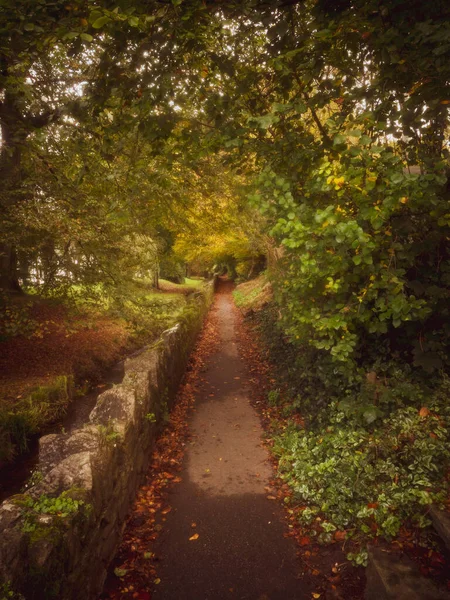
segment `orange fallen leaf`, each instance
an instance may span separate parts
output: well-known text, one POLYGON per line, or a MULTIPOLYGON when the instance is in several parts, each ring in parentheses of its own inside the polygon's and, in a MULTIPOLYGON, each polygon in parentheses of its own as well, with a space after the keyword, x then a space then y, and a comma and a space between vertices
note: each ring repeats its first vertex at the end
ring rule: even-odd
POLYGON ((423 418, 426 418, 430 413, 429 409, 426 407, 422 407, 419 412, 419 416, 423 418))
POLYGON ((194 522, 192 522, 191 525, 192 528, 196 528, 197 526, 198 525, 194 522))
POLYGON ((321 597, 321 594, 319 593, 312 593, 312 597, 315 599, 317 599, 321 597))
POLYGON ((193 535, 189 538, 189 541, 193 541, 198 539, 199 538, 199 534, 197 533, 193 535))
POLYGON ((305 536, 300 538, 299 543, 301 546, 305 546, 310 544, 310 538, 307 536, 305 536))
POLYGON ((270 500, 276 500, 276 497, 272 495, 268 495, 266 498, 270 500))

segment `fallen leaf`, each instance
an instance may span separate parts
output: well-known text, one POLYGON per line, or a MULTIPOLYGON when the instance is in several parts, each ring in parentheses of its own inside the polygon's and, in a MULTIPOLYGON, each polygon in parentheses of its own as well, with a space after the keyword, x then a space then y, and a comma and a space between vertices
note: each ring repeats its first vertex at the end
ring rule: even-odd
POLYGON ((315 599, 317 599, 321 597, 321 594, 319 593, 312 593, 312 597, 315 599))
POLYGON ((154 582, 157 586, 161 581, 161 580, 160 578, 156 578, 154 581, 154 582))
POLYGON ((272 495, 268 495, 267 498, 267 499, 272 500, 276 500, 276 497, 272 495))
POLYGON ((197 527, 197 525, 194 521, 193 523, 192 521, 191 526, 193 528, 197 527))
POLYGON ((199 538, 199 534, 197 533, 193 535, 189 538, 189 541, 193 541, 198 539, 199 538))
POLYGON ((422 407, 419 412, 419 416, 423 418, 426 418, 430 413, 429 409, 426 407, 422 407))
POLYGON ((310 544, 310 538, 306 536, 300 538, 299 543, 301 546, 305 546, 310 544))

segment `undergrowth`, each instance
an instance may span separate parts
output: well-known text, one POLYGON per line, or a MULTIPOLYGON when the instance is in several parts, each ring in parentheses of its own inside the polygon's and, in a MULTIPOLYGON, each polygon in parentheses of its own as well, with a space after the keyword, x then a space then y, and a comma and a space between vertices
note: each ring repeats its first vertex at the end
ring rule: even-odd
MULTIPOLYGON (((83 301, 82 296, 85 289, 74 286, 62 297, 50 300, 31 295, 15 298, 0 296, 0 318, 0 342, 18 338, 19 349, 35 343, 35 338, 47 338, 45 349, 59 343, 57 336, 53 343, 50 338, 61 330, 64 334, 64 339, 96 325, 99 315, 110 317, 129 331, 123 336, 128 338, 126 348, 136 348, 156 339, 164 330, 174 325, 188 309, 185 295, 181 293, 164 293, 155 291, 148 283, 135 282, 116 290, 115 298, 111 299, 103 287, 97 285, 83 301), (57 311, 59 321, 47 320, 43 321, 33 315, 33 309, 37 306, 51 307, 57 311)), ((92 352, 79 353, 72 365, 65 365, 67 375, 58 376, 49 384, 40 386, 22 398, 17 394, 14 401, 0 399, 0 465, 10 461, 27 450, 30 438, 41 432, 45 426, 61 419, 74 393, 74 384, 86 387, 86 382, 99 380, 102 372, 113 359, 117 359, 119 342, 106 336, 99 345, 92 348, 92 352)), ((202 286, 203 280, 187 280, 186 285, 193 290, 202 286)), ((172 284, 173 290, 186 288, 172 284)))
POLYGON ((44 426, 57 420, 64 415, 74 393, 73 376, 60 376, 48 385, 38 387, 27 396, 17 402, 11 407, 6 406, 0 407, 0 463, 4 461, 10 461, 14 456, 27 450, 29 439, 41 431, 44 426))
POLYGON ((359 545, 360 551, 349 553, 347 558, 358 564, 367 564, 366 544, 376 537, 390 541, 409 530, 423 531, 422 541, 431 522, 428 515, 431 503, 443 504, 448 499, 450 454, 450 409, 448 402, 450 391, 450 379, 443 374, 431 382, 416 376, 407 366, 386 360, 378 362, 377 371, 368 371, 367 365, 346 378, 320 350, 291 343, 278 327, 276 313, 272 307, 257 314, 257 323, 276 373, 277 388, 268 393, 268 403, 276 417, 272 421, 273 451, 279 462, 279 475, 293 489, 292 506, 297 510, 306 534, 323 543, 350 540, 359 545))

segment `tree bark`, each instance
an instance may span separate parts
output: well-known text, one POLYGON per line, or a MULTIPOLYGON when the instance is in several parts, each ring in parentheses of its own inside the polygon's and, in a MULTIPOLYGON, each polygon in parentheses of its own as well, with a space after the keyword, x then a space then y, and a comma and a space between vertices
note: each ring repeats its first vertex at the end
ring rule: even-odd
POLYGON ((21 290, 18 278, 17 267, 17 256, 14 248, 4 243, 0 243, 0 289, 9 293, 20 293, 21 290))

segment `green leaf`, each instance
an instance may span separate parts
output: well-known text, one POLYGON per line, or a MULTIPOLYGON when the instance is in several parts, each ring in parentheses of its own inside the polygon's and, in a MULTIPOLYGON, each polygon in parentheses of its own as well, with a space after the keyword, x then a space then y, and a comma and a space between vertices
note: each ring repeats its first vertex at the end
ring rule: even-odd
POLYGON ((111 19, 110 18, 106 16, 102 16, 92 23, 92 27, 95 29, 99 29, 103 27, 103 26, 111 21, 111 19))
POLYGON ((100 18, 101 18, 104 16, 103 12, 102 12, 98 10, 95 10, 90 13, 88 21, 92 24, 93 23, 100 18))
POLYGON ((88 42, 92 42, 94 38, 93 37, 93 36, 87 33, 81 33, 80 36, 81 39, 88 42))
POLYGON ((114 573, 117 577, 121 578, 123 577, 127 574, 127 570, 125 569, 116 568, 114 569, 114 573))
POLYGON ((346 138, 342 135, 341 134, 337 134, 334 138, 333 141, 333 145, 335 146, 344 144, 346 142, 346 138))
POLYGON ((379 411, 376 406, 369 406, 364 409, 363 413, 363 417, 366 423, 369 424, 373 423, 378 417, 379 415, 379 411))
POLYGON ((279 117, 273 114, 269 114, 259 117, 251 117, 249 120, 250 122, 255 123, 262 129, 267 129, 273 124, 279 121, 279 117))
POLYGON ((370 137, 366 135, 363 135, 360 137, 359 144, 363 146, 369 145, 372 141, 370 137))
POLYGON ((396 172, 398 173, 393 173, 390 177, 390 179, 392 183, 397 184, 403 182, 404 178, 403 174, 396 172))

